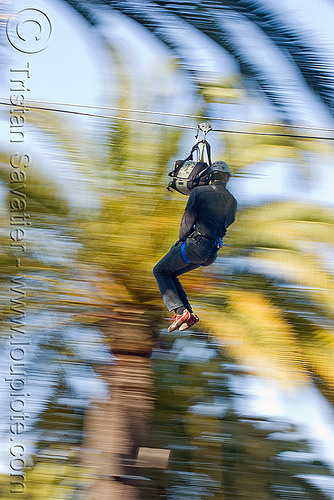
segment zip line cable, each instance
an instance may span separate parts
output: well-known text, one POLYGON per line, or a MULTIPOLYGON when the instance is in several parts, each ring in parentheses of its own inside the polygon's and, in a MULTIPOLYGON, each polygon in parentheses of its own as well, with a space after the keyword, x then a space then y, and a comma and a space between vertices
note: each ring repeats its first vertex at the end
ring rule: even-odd
MULTIPOLYGON (((263 122, 251 120, 234 119, 230 118, 211 117, 205 116, 186 114, 147 110, 143 110, 128 108, 124 108, 108 106, 103 106, 82 104, 68 103, 54 101, 50 101, 29 99, 25 99, 25 103, 48 104, 60 106, 97 109, 121 111, 157 115, 172 116, 179 117, 194 118, 202 120, 218 121, 238 123, 252 124, 270 126, 286 127, 286 125, 278 122, 263 122)), ((294 125, 290 124, 289 128, 331 132, 334 132, 334 128, 311 127, 313 126, 294 125)), ((0 100, 9 100, 5 97, 0 97, 0 100)), ((0 104, 8 104, 0 102, 0 104)), ((8 105, 12 105, 9 102, 8 105)))
MULTIPOLYGON (((162 122, 138 119, 102 114, 92 113, 81 111, 68 110, 57 108, 53 108, 42 106, 30 106, 28 107, 31 109, 55 112, 73 115, 102 118, 147 124, 176 128, 197 130, 195 126, 166 123, 162 122)), ((313 139, 334 141, 334 137, 327 137, 307 135, 298 135, 290 133, 253 132, 249 131, 222 129, 216 129, 212 128, 211 130, 215 132, 236 134, 281 137, 287 137, 299 139, 313 139)), ((21 108, 27 106, 23 105, 13 104, 8 102, 0 102, 0 105, 21 108)), ((96 107, 99 109, 107 109, 122 110, 122 108, 112 108, 96 107)), ((178 116, 191 117, 191 115, 185 115, 169 114, 172 116, 178 116)), ((312 129, 315 130, 319 130, 334 131, 333 129, 312 129)), ((255 122, 242 122, 245 123, 257 123, 255 122)), ((155 114, 161 114, 158 112, 152 112, 155 114)), ((258 122, 263 125, 267 123, 258 122)), ((136 110, 139 112, 146 112, 144 111, 136 110)), ((299 127, 303 129, 307 127, 299 127)), ((148 110, 147 113, 151 113, 148 110)), ((214 118, 208 118, 211 120, 214 118)), ((229 119, 229 120, 233 121, 235 120, 229 119)), ((71 106, 76 106, 72 104, 71 106)))

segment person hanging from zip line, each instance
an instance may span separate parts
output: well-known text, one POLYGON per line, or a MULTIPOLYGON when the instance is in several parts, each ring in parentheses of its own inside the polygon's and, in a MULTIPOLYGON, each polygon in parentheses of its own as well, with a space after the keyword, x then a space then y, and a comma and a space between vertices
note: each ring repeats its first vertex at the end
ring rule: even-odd
POLYGON ((159 287, 162 298, 168 310, 175 312, 167 331, 171 332, 179 328, 180 332, 191 327, 200 320, 194 313, 178 277, 183 274, 193 270, 200 266, 206 266, 212 264, 217 258, 218 249, 222 246, 222 239, 226 233, 228 226, 234 222, 237 206, 237 202, 233 195, 225 188, 232 174, 229 167, 224 161, 215 161, 209 168, 206 175, 201 180, 201 184, 192 189, 181 222, 179 232, 179 239, 153 269, 153 273, 159 287))

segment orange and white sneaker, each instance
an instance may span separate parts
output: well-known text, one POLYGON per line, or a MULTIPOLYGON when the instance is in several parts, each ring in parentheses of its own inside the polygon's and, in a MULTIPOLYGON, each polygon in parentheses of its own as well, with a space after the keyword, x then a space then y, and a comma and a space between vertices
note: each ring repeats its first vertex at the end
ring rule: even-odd
POLYGON ((173 317, 170 321, 171 321, 171 324, 168 329, 168 332, 171 332, 175 330, 181 326, 189 320, 191 316, 191 313, 186 309, 185 309, 182 314, 179 314, 175 313, 173 317))
POLYGON ((182 323, 180 327, 179 326, 179 331, 183 331, 186 330, 194 325, 199 321, 199 317, 196 314, 192 313, 191 312, 190 317, 186 322, 182 323))

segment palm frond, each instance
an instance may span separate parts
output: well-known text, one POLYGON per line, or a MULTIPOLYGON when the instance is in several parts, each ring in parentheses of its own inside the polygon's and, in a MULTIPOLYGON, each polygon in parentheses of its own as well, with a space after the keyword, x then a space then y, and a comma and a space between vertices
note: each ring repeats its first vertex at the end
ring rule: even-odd
POLYGON ((203 322, 207 330, 213 334, 222 344, 222 348, 235 357, 245 366, 254 366, 262 375, 281 378, 287 384, 292 378, 305 382, 308 376, 302 365, 302 357, 295 339, 294 332, 288 322, 283 319, 281 311, 262 294, 255 291, 223 291, 224 305, 220 309, 218 303, 214 308, 207 304, 203 318, 203 322))

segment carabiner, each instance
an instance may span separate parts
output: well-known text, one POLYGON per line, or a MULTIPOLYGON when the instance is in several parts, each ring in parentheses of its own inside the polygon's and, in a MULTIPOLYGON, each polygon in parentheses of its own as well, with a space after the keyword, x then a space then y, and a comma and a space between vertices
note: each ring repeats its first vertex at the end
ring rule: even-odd
MULTIPOLYGON (((204 142, 206 140, 206 136, 208 133, 208 132, 212 130, 212 126, 207 122, 204 122, 197 125, 198 130, 201 130, 203 134, 204 138, 203 137, 204 142)), ((197 133, 198 135, 198 132, 197 133)))

